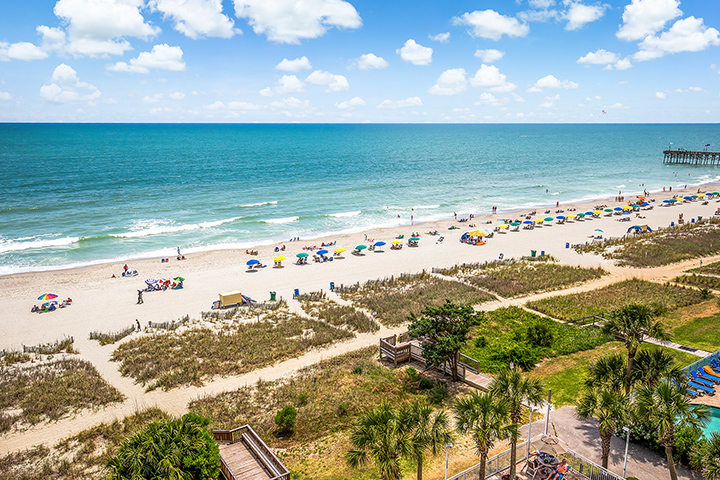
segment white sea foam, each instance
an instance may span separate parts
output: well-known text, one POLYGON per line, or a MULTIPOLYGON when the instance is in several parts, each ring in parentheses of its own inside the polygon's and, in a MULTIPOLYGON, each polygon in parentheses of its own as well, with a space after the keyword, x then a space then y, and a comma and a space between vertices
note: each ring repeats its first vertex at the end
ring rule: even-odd
POLYGON ((416 210, 427 209, 436 209, 440 207, 439 203, 434 205, 420 205, 412 207, 416 210))
POLYGON ((119 238, 137 238, 162 234, 196 230, 199 229, 216 227, 223 224, 234 222, 243 217, 233 217, 233 218, 214 221, 204 222, 193 224, 184 224, 178 225, 164 221, 152 220, 143 220, 136 222, 129 232, 110 235, 119 238))
POLYGON ((353 211, 338 213, 330 214, 331 217, 339 217, 337 218, 344 217, 351 217, 356 216, 361 214, 361 210, 356 210, 358 211, 353 211))
POLYGON ((261 220, 266 223, 277 224, 281 224, 290 223, 299 220, 299 216, 295 216, 291 217, 287 217, 274 219, 269 219, 261 220))
POLYGON ((0 241, 0 254, 15 251, 19 251, 31 249, 36 249, 52 247, 60 247, 73 244, 79 241, 80 237, 67 237, 52 239, 39 239, 27 241, 29 239, 38 237, 23 237, 22 241, 18 240, 14 240, 0 241))
POLYGON ((265 202, 262 202, 247 204, 238 205, 238 207, 251 207, 267 205, 275 205, 279 202, 277 201, 269 201, 265 202))

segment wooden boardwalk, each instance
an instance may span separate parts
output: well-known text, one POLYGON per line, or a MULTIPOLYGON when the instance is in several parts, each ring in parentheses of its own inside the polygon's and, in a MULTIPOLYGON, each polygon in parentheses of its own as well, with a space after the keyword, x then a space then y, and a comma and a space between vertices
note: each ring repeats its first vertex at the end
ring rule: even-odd
POLYGON ((219 444, 219 451, 221 458, 221 470, 226 480, 289 480, 289 471, 248 424, 231 430, 212 430, 213 436, 219 444))
POLYGON ((665 150, 663 163, 668 164, 708 165, 712 165, 715 166, 720 165, 720 152, 697 151, 679 150, 665 150))
POLYGON ((257 480, 268 480, 272 478, 258 462, 245 445, 241 442, 230 444, 220 444, 219 447, 220 454, 226 466, 230 478, 238 479, 257 480))

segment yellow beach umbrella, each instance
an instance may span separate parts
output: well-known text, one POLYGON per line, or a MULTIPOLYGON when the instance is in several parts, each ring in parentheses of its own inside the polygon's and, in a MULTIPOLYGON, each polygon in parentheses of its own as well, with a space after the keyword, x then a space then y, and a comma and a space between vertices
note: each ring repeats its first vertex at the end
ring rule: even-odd
POLYGON ((401 244, 402 242, 402 240, 396 239, 397 240, 392 240, 391 244, 401 244))
POLYGON ((536 223, 542 223, 545 221, 541 218, 538 218, 533 221, 536 223))
POLYGON ((286 259, 286 257, 284 256, 278 256, 273 259, 275 263, 276 262, 280 262, 286 259))
POLYGON ((498 229, 505 229, 509 228, 509 225, 505 224, 502 224, 498 226, 498 229))
POLYGON ((593 210, 593 214, 599 215, 603 213, 601 210, 593 210))
POLYGON ((626 206, 628 205, 624 206, 621 208, 624 210, 630 210, 633 208, 630 206, 626 206))
POLYGON ((333 251, 336 253, 341 253, 346 251, 346 248, 341 247, 336 249, 333 251))
POLYGON ((480 235, 484 235, 485 233, 479 230, 474 230, 476 231, 469 232, 468 235, 476 236, 480 235))
POLYGON ((699 194, 698 197, 703 198, 707 195, 705 194, 699 194))

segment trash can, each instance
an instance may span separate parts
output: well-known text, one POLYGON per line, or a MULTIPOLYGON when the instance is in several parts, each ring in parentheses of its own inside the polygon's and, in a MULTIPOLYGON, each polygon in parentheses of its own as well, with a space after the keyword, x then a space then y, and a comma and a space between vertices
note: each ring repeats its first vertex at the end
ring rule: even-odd
POLYGON ((570 249, 568 248, 570 248, 570 243, 568 242, 566 242, 566 248, 570 249))
POLYGON ((700 221, 702 220, 702 216, 699 216, 697 217, 699 222, 700 221))
POLYGON ((536 257, 537 252, 535 250, 531 250, 531 257, 536 257))
POLYGON ((544 256, 545 255, 545 251, 541 251, 541 256, 544 256))
POLYGON ((271 291, 270 294, 270 301, 275 301, 276 299, 276 293, 275 291, 271 291))
POLYGON ((335 286, 334 282, 330 282, 330 290, 333 291, 335 287, 335 286))
POLYGON ((295 297, 299 296, 299 289, 294 289, 294 293, 293 296, 295 297))

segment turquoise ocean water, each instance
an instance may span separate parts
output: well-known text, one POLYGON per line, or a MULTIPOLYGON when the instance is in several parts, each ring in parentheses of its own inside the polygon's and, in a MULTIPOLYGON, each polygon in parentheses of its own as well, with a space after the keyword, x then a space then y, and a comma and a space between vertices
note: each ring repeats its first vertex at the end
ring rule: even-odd
POLYGON ((696 151, 708 142, 715 151, 720 145, 720 125, 229 125, 1 124, 0 137, 0 274, 85 265, 115 260, 172 255, 178 245, 184 252, 254 245, 345 232, 362 231, 373 227, 409 224, 411 213, 418 222, 452 217, 452 213, 484 213, 496 204, 500 211, 606 197, 639 192, 646 188, 655 192, 665 186, 696 185, 720 179, 720 168, 662 165, 662 151, 670 145, 696 151))

